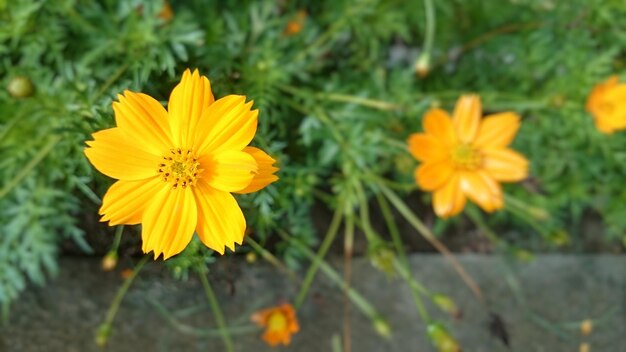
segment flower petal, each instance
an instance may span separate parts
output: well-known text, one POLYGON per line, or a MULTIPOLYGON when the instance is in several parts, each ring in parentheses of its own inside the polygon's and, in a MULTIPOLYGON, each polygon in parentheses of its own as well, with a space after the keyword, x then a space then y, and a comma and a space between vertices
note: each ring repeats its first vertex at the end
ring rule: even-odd
POLYGON ((200 168, 204 170, 200 175, 202 179, 206 181, 208 185, 218 190, 228 192, 232 192, 241 190, 249 186, 254 176, 258 169, 255 159, 249 154, 243 151, 226 150, 215 154, 209 154, 199 159, 200 168))
POLYGON ((422 123, 424 130, 427 134, 431 135, 441 143, 447 146, 450 146, 455 144, 457 140, 456 134, 453 125, 452 121, 449 115, 445 110, 439 109, 430 109, 425 115, 422 123))
POLYGON ((418 161, 439 160, 449 157, 449 150, 436 138, 432 134, 415 133, 410 136, 408 140, 409 151, 418 161))
POLYGON ((492 212, 503 207, 503 197, 500 185, 496 182, 486 173, 482 171, 474 171, 472 172, 464 172, 460 173, 460 187, 464 194, 471 200, 487 212, 492 212))
POLYGON ((229 95, 214 102, 204 113, 199 122, 197 130, 197 153, 201 156, 210 152, 214 152, 222 150, 241 150, 249 144, 256 132, 257 124, 258 110, 251 110, 253 102, 245 103, 245 96, 229 95))
POLYGON ((92 135, 95 140, 85 142, 88 146, 84 152, 87 157, 97 170, 108 176, 116 179, 129 180, 137 180, 149 178, 156 175, 160 157, 137 148, 134 143, 131 143, 121 131, 120 128, 112 128, 97 132, 92 135))
POLYGON ((445 185, 437 190, 433 194, 433 207, 435 212, 439 217, 446 218, 456 215, 462 211, 466 202, 466 198, 460 188, 459 181, 459 177, 457 173, 454 173, 445 185))
POLYGON ((462 143, 470 143, 474 141, 478 132, 480 124, 480 120, 482 112, 482 108, 480 98, 478 95, 462 95, 457 102, 453 114, 453 122, 456 133, 459 139, 462 143))
POLYGON ((109 220, 109 226, 124 224, 133 225, 141 223, 144 210, 151 201, 160 188, 158 187, 167 187, 160 178, 156 177, 147 180, 131 181, 120 180, 114 183, 107 191, 102 201, 102 206, 99 212, 102 217, 100 221, 104 222, 109 220))
POLYGON ((198 221, 198 207, 195 200, 193 192, 190 187, 174 189, 170 187, 165 187, 155 194, 154 198, 144 211, 142 233, 142 250, 146 253, 154 251, 155 260, 159 255, 163 254, 165 260, 179 253, 188 245, 191 240, 198 221))
POLYGON ((202 242, 208 247, 223 255, 225 246, 234 251, 235 248, 234 243, 242 244, 246 227, 246 220, 236 200, 230 193, 221 191, 214 189, 201 179, 194 188, 194 194, 198 208, 199 214, 196 230, 202 242))
POLYGON ((199 121, 206 110, 215 100, 211 90, 211 86, 210 81, 204 76, 201 77, 197 69, 192 74, 188 68, 184 73, 180 83, 175 87, 170 96, 168 107, 171 128, 174 142, 176 147, 180 147, 186 149, 191 149, 195 144, 196 131, 199 121))
POLYGON ((258 169, 249 185, 245 188, 236 192, 236 193, 243 194, 255 192, 278 180, 278 176, 273 174, 279 170, 279 168, 272 165, 277 161, 260 149, 253 147, 246 147, 243 151, 251 155, 257 163, 258 169))
POLYGON ((435 161, 427 162, 419 166, 415 171, 414 175, 417 183, 420 188, 426 191, 433 191, 443 186, 450 178, 454 171, 453 165, 447 160, 435 161))
POLYGON ((124 134, 128 140, 136 141, 136 147, 152 154, 160 155, 173 146, 170 131, 167 112, 161 104, 150 96, 125 90, 124 95, 118 95, 119 102, 113 102, 112 106, 115 113, 116 124, 124 134))
POLYGON ((476 147, 490 147, 495 148, 506 147, 512 142, 520 127, 521 123, 519 115, 512 112, 504 112, 498 114, 490 115, 483 119, 476 139, 473 144, 476 147))
POLYGON ((529 162, 524 156, 508 148, 504 148, 502 149, 487 149, 483 150, 483 167, 486 172, 497 181, 502 182, 516 182, 525 179, 528 175, 529 162))

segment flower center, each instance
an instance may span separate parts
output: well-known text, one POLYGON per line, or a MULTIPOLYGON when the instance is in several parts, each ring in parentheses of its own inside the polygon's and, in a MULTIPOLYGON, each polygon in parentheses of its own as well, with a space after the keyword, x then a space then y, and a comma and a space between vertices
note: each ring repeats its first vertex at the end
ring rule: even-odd
POLYGON ((179 187, 185 188, 196 184, 197 179, 203 170, 199 168, 200 165, 197 159, 189 149, 173 148, 167 153, 163 157, 158 169, 158 173, 165 182, 171 184, 173 189, 177 189, 179 187))
POLYGON ((270 316, 268 320, 268 330, 273 331, 283 331, 287 329, 288 321, 287 322, 287 317, 281 312, 275 312, 270 315, 270 316))
POLYGON ((613 113, 615 109, 615 105, 613 103, 604 101, 606 102, 604 102, 600 103, 598 107, 601 112, 605 114, 611 114, 613 113))
POLYGON ((458 144, 453 150, 451 155, 454 165, 458 168, 469 170, 474 170, 478 168, 482 163, 482 157, 481 153, 470 145, 466 144, 458 144))

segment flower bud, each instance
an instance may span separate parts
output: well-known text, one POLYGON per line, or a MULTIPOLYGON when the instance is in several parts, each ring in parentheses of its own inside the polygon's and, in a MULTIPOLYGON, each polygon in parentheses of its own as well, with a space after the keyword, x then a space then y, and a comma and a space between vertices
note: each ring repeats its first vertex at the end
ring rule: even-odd
POLYGON ((392 329, 388 322, 384 319, 380 317, 377 317, 373 322, 374 328, 379 335, 385 338, 390 338, 392 335, 392 329))
POLYGON ((456 318, 461 318, 461 312, 458 308, 455 302, 449 297, 443 294, 438 293, 431 296, 431 299, 434 304, 443 311, 447 313, 456 318))
POLYGON ((375 268, 384 273, 389 277, 394 277, 396 273, 394 267, 395 255, 393 251, 388 248, 384 245, 381 244, 372 246, 369 251, 369 255, 371 263, 375 268))
POLYGON ((428 335, 433 345, 437 350, 439 352, 460 352, 461 349, 457 342, 447 331, 444 326, 439 323, 430 323, 427 328, 428 335))
POLYGON ((418 58, 418 59, 415 64, 415 72, 418 77, 423 79, 423 78, 427 77, 430 71, 430 54, 427 52, 423 52, 418 58))
POLYGON ((257 257, 256 253, 251 251, 246 254, 246 261, 251 264, 255 263, 257 261, 257 257))
POLYGON ((591 334, 593 329, 593 322, 589 319, 585 319, 587 320, 582 321, 580 325, 580 331, 582 336, 587 336, 591 334))
POLYGON ((109 271, 113 270, 116 266, 118 260, 118 256, 116 251, 109 251, 103 258, 101 262, 101 267, 103 271, 109 271))
POLYGON ((34 88, 30 78, 23 76, 16 76, 10 80, 7 86, 7 90, 12 97, 17 98, 25 98, 30 96, 33 94, 34 88))
POLYGON ((110 336, 112 328, 111 325, 107 323, 102 323, 98 328, 95 340, 96 345, 101 348, 105 347, 108 341, 109 336, 110 336))

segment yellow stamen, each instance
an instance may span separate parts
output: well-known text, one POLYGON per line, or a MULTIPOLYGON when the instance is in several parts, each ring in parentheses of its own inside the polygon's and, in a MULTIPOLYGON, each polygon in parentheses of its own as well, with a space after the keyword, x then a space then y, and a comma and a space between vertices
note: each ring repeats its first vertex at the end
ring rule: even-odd
POLYGON ((452 160, 454 164, 457 168, 469 170, 475 170, 481 166, 483 157, 479 151, 475 149, 470 145, 466 144, 460 144, 456 146, 452 152, 452 160))
POLYGON ((288 322, 287 318, 283 312, 277 311, 273 313, 269 316, 268 323, 268 330, 271 331, 285 331, 287 328, 288 322))
POLYGON ((203 170, 199 168, 200 165, 197 159, 190 150, 186 150, 179 148, 174 148, 163 156, 158 168, 158 173, 166 183, 171 183, 173 189, 177 189, 179 186, 183 188, 195 185, 200 174, 203 170))

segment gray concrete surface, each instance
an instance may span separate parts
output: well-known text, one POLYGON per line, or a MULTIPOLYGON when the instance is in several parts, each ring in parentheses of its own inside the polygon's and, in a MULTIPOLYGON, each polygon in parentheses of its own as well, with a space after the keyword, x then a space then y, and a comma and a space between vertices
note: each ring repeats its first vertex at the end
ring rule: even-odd
MULTIPOLYGON (((410 258, 413 275, 428 287, 452 296, 463 311, 463 319, 454 320, 428 306, 434 317, 446 323, 466 352, 494 352, 503 351, 544 352, 577 351, 581 342, 589 342, 592 351, 613 352, 626 351, 626 257, 606 255, 582 256, 549 255, 539 256, 531 263, 507 263, 495 256, 459 255, 459 260, 482 288, 489 308, 481 305, 470 293, 443 258, 437 255, 416 254, 410 258), (510 349, 491 335, 488 328, 489 310, 501 315, 510 336, 510 349), (585 338, 580 335, 577 324, 584 319, 596 320, 593 332, 585 338)), ((88 352, 101 350, 94 345, 93 335, 122 280, 119 275, 122 265, 114 272, 101 272, 98 261, 92 259, 66 258, 61 260, 61 274, 44 288, 30 288, 11 308, 9 324, 0 328, 0 351, 88 352)), ((186 281, 176 281, 157 263, 150 263, 123 301, 108 345, 103 351, 224 351, 220 338, 200 336, 214 324, 199 281, 193 277, 186 281), (180 324, 175 325, 156 309, 154 301, 168 310, 180 324)), ((351 308, 352 349, 359 352, 382 351, 433 351, 424 333, 424 325, 417 314, 409 291, 403 281, 388 278, 376 270, 364 258, 353 261, 353 284, 391 323, 394 336, 389 340, 381 339, 355 307, 351 308)), ((262 263, 249 264, 237 258, 222 258, 212 265, 211 279, 230 325, 247 325, 250 313, 258 308, 294 298, 298 287, 270 266, 262 263)), ((343 317, 343 295, 320 274, 307 302, 298 314, 302 331, 294 336, 291 346, 277 350, 310 352, 331 351, 331 336, 341 333, 343 317)), ((237 351, 270 351, 259 338, 260 330, 234 336, 237 351)))

